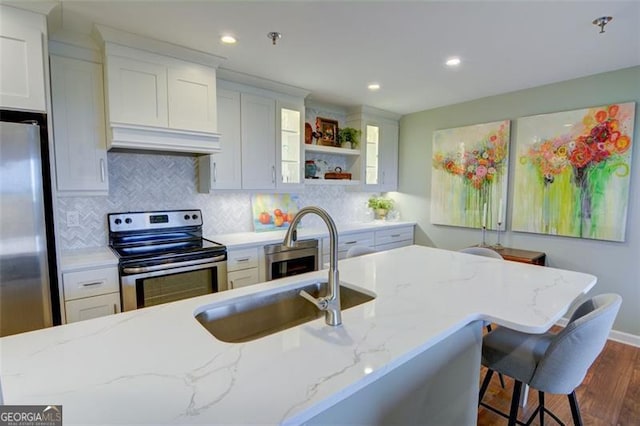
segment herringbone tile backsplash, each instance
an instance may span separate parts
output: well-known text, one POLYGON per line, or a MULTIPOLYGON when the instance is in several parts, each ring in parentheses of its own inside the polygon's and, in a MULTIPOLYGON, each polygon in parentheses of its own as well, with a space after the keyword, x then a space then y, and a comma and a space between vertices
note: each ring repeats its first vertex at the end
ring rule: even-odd
MULTIPOLYGON (((57 197, 57 214, 60 248, 64 250, 104 246, 108 244, 108 233, 106 215, 113 212, 138 211, 197 208, 202 210, 204 221, 204 235, 213 237, 217 234, 253 231, 251 216, 251 194, 246 192, 223 192, 211 194, 201 194, 197 192, 197 162, 196 157, 172 155, 121 153, 108 153, 110 187, 108 197, 57 197), (66 222, 67 214, 70 210, 79 212, 81 227, 68 227, 66 222)), ((317 205, 326 209, 338 224, 359 221, 366 215, 365 205, 370 193, 347 192, 342 186, 309 186, 298 194, 301 206, 317 205)), ((306 226, 315 226, 321 224, 315 218, 306 216, 302 223, 306 226)))

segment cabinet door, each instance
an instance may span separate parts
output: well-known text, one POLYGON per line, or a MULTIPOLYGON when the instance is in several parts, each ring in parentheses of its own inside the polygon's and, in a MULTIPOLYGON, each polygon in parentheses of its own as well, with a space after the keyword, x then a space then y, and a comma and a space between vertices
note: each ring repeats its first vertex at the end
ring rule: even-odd
POLYGON ((168 127, 167 71, 165 66, 117 56, 109 56, 107 60, 108 98, 110 115, 109 120, 116 123, 164 127, 168 127))
POLYGON ((207 193, 216 189, 242 189, 241 152, 240 97, 239 92, 222 89, 218 89, 217 94, 217 100, 218 130, 221 135, 220 140, 221 152, 210 156, 199 156, 199 192, 207 193))
POLYGON ((276 123, 277 129, 276 158, 276 187, 281 188, 294 189, 301 188, 303 183, 303 146, 304 106, 302 103, 300 105, 278 101, 276 123))
POLYGON ((120 293, 112 293, 103 295, 74 300, 65 303, 66 318, 66 322, 69 323, 106 316, 120 312, 120 293))
POLYGON ((258 275, 258 267, 236 271, 228 272, 228 281, 230 289, 234 289, 246 286, 251 285, 257 284, 259 282, 258 275))
POLYGON ((65 57, 51 56, 51 81, 56 172, 58 191, 84 191, 95 192, 99 195, 105 195, 108 191, 108 182, 102 72, 102 68, 99 64, 65 57))
POLYGON ((397 122, 388 120, 382 121, 381 136, 378 159, 379 171, 380 191, 396 191, 398 186, 398 138, 399 126, 397 122))
POLYGON ((255 95, 241 94, 241 129, 242 183, 243 189, 272 189, 276 187, 275 134, 275 100, 255 95))
POLYGON ((216 99, 216 79, 215 70, 202 67, 190 66, 186 65, 180 68, 170 68, 167 75, 168 81, 168 108, 169 128, 208 132, 217 132, 216 99))
POLYGON ((364 134, 365 134, 364 139, 365 145, 364 149, 365 163, 365 170, 364 183, 367 190, 377 190, 380 182, 380 171, 378 164, 380 145, 380 126, 376 123, 365 123, 364 134))
POLYGON ((0 5, 0 107, 5 108, 46 112, 42 33, 40 27, 44 27, 44 17, 38 14, 0 5))

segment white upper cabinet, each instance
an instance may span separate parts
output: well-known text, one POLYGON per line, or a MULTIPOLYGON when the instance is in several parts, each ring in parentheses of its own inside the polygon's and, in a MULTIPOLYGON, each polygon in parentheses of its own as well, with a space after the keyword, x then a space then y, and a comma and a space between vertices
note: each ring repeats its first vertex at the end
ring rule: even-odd
POLYGON ((188 129, 206 132, 217 132, 216 74, 212 70, 201 67, 184 66, 180 67, 169 68, 167 77, 168 85, 168 107, 169 127, 177 129, 188 129))
POLYGON ((276 156, 276 176, 277 180, 276 185, 279 188, 286 188, 293 189, 302 187, 304 183, 304 175, 303 166, 304 150, 302 149, 303 141, 304 115, 304 104, 281 101, 276 101, 276 124, 277 128, 276 133, 277 137, 276 156))
POLYGON ((397 190, 398 180, 398 159, 399 115, 368 107, 359 107, 349 113, 347 120, 348 125, 362 130, 362 157, 364 165, 362 179, 362 189, 366 191, 375 191, 384 192, 397 190))
POLYGON ((186 48, 114 30, 96 25, 96 36, 100 38, 104 46, 109 148, 116 148, 182 152, 196 154, 212 154, 220 151, 216 103, 216 70, 221 58, 186 48))
POLYGON ((0 5, 0 107, 9 109, 26 110, 42 112, 46 112, 45 83, 45 70, 43 54, 43 37, 46 33, 46 23, 43 15, 3 5, 0 5))
MULTIPOLYGON (((217 89, 218 115, 221 149, 221 153, 199 159, 199 191, 206 193, 216 189, 223 190, 239 189, 269 191, 287 191, 301 188, 303 184, 303 154, 304 96, 308 93, 298 89, 292 94, 277 92, 232 81, 219 80, 217 89)), ((225 71, 229 76, 234 77, 232 73, 225 71)), ((288 86, 284 88, 294 90, 288 86)))
POLYGON ((221 135, 220 140, 221 152, 215 155, 199 157, 199 191, 205 193, 218 189, 242 189, 241 152, 240 105, 240 93, 236 91, 217 89, 217 98, 218 128, 221 135))
POLYGON ((56 168, 57 188, 60 196, 69 191, 69 195, 75 195, 79 192, 89 195, 108 195, 108 180, 102 70, 101 64, 77 59, 51 55, 50 62, 53 118, 54 145, 56 168))
POLYGON ((241 121, 242 185, 243 189, 273 189, 276 185, 276 154, 275 149, 276 145, 275 122, 276 118, 275 99, 243 93, 241 97, 241 121))
POLYGON ((167 70, 165 66, 124 57, 112 56, 108 58, 106 75, 108 79, 108 105, 109 115, 111 123, 134 124, 147 126, 168 127, 168 121, 167 70))

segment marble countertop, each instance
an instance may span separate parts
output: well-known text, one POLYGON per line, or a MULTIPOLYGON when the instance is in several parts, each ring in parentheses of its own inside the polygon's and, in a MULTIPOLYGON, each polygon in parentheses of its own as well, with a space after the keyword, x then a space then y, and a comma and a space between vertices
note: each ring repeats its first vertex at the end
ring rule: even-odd
POLYGON ((60 260, 60 265, 62 273, 73 271, 103 267, 118 266, 118 259, 115 253, 108 247, 98 247, 96 248, 69 250, 63 251, 60 260))
POLYGON ((0 376, 5 404, 63 404, 65 424, 301 424, 433 346, 472 321, 482 319, 527 332, 545 332, 568 310, 575 298, 593 288, 597 278, 587 274, 499 260, 421 246, 410 246, 340 261, 340 279, 345 285, 377 294, 376 300, 343 311, 343 326, 327 327, 323 318, 250 342, 233 345, 216 340, 194 318, 195 312, 253 294, 291 289, 325 276, 325 270, 233 290, 0 339, 0 376))
MULTIPOLYGON (((221 234, 205 237, 224 245, 231 249, 236 249, 258 245, 278 243, 283 241, 286 231, 253 232, 246 232, 226 234, 221 234)), ((414 226, 416 222, 407 222, 373 221, 358 223, 336 224, 339 234, 346 234, 351 232, 366 231, 372 231, 384 229, 391 229, 399 227, 414 226)), ((320 228, 298 228, 298 239, 328 237, 328 232, 325 226, 320 228)))

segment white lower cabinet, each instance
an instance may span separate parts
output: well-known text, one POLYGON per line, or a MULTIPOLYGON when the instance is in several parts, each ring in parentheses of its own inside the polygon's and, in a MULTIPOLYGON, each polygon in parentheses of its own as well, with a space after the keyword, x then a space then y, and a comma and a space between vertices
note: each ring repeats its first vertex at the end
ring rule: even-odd
POLYGON ((408 227, 390 228, 392 229, 379 230, 375 232, 375 248, 379 251, 405 246, 413 244, 414 236, 414 231, 413 226, 406 226, 408 227))
POLYGON ((120 293, 112 293, 108 294, 64 302, 65 306, 67 323, 69 323, 106 316, 120 312, 120 293))
POLYGON ((227 256, 227 278, 229 290, 255 284, 259 283, 259 267, 258 246, 249 248, 234 250, 229 250, 227 256))
MULTIPOLYGON (((345 259, 347 253, 350 248, 355 246, 374 247, 374 231, 367 231, 365 232, 347 233, 339 234, 338 243, 338 259, 345 259)), ((329 261, 330 245, 330 241, 328 237, 322 239, 322 265, 328 265, 329 261)))
POLYGON ((251 285, 257 284, 259 280, 258 268, 250 268, 250 269, 228 272, 228 277, 229 289, 234 289, 251 285))
POLYGON ((66 272, 62 274, 63 281, 66 321, 68 323, 112 314, 121 312, 118 269, 114 266, 66 272))

